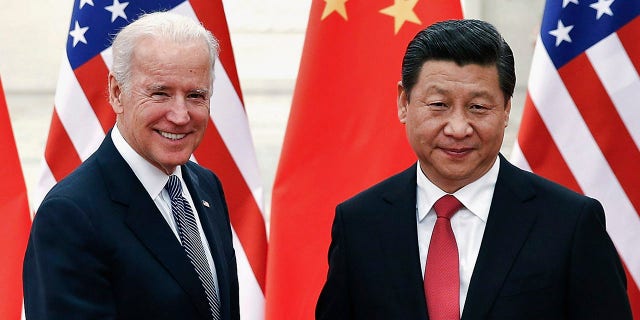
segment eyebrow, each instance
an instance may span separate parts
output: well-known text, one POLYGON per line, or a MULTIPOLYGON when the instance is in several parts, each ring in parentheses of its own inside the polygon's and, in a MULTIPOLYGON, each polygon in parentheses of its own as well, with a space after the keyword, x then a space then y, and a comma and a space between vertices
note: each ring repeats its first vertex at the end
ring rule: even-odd
POLYGON ((194 89, 189 92, 199 94, 207 96, 209 95, 209 90, 207 89, 194 89))
MULTIPOLYGON (((477 90, 479 91, 475 91, 471 92, 471 97, 475 98, 478 97, 492 97, 492 96, 489 91, 485 90, 477 90)), ((436 85, 433 85, 426 89, 428 90, 426 91, 433 90, 437 93, 442 94, 451 92, 450 91, 450 90, 440 87, 436 85)))

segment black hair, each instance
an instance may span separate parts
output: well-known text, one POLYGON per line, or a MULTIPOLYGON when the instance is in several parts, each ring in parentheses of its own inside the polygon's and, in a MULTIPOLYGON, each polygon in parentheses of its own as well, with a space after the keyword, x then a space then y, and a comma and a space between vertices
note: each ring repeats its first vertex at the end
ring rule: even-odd
POLYGON ((473 19, 465 19, 461 20, 449 20, 435 23, 416 34, 407 47, 402 64, 402 84, 408 99, 411 91, 417 82, 420 71, 425 62, 432 60, 452 61, 461 66, 472 64, 487 66, 493 65, 497 66, 500 87, 506 100, 512 97, 516 81, 513 52, 509 46, 494 26, 487 22, 473 19))

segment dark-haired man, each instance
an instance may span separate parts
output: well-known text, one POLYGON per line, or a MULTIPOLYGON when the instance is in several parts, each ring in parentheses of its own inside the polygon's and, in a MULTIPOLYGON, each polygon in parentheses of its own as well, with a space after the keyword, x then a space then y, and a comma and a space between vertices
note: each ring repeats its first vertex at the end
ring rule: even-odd
POLYGON ((511 49, 494 27, 488 23, 476 20, 451 20, 435 24, 418 33, 408 46, 402 63, 402 79, 398 85, 398 117, 406 129, 407 137, 418 159, 417 164, 363 192, 337 206, 329 252, 329 273, 316 308, 316 319, 429 319, 433 320, 472 319, 631 319, 624 272, 615 249, 606 231, 603 208, 598 201, 575 193, 554 183, 514 167, 499 152, 508 121, 515 82, 514 61, 511 49))

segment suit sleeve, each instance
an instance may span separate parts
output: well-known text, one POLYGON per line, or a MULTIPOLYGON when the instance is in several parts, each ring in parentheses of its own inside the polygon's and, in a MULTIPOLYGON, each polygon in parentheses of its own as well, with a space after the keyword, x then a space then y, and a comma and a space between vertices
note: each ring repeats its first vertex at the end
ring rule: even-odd
POLYGON ((626 291, 626 278, 620 259, 614 246, 606 231, 604 211, 600 203, 590 198, 588 203, 583 207, 574 235, 573 247, 571 257, 571 264, 569 290, 569 311, 570 319, 632 319, 630 307, 626 291))
POLYGON ((95 230, 92 223, 79 207, 66 198, 53 198, 45 201, 40 207, 33 223, 23 266, 24 301, 27 319, 32 320, 59 319, 116 319, 113 297, 108 278, 108 270, 104 262, 106 253, 97 251, 100 246, 96 244, 95 230))
POLYGON ((340 206, 337 206, 336 212, 332 228, 332 240, 329 249, 328 259, 329 263, 329 268, 327 278, 318 300, 315 313, 317 320, 330 320, 351 319, 351 311, 348 279, 347 244, 345 240, 344 227, 340 206))

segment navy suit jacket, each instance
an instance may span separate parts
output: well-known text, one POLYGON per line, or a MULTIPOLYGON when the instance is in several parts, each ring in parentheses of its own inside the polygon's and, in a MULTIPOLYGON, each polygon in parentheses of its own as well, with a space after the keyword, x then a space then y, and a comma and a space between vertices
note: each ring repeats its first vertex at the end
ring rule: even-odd
MULTIPOLYGON (((118 152, 108 134, 97 151, 70 175, 61 181, 47 194, 37 212, 32 227, 25 258, 23 279, 26 317, 30 320, 54 319, 211 319, 205 292, 194 269, 176 237, 139 180, 118 152)), ((209 244, 216 269, 222 309, 222 319, 239 320, 238 285, 235 256, 227 208, 219 179, 210 171, 190 162, 182 166, 183 178, 193 199, 209 244), (203 206, 205 200, 210 206, 203 206)))
MULTIPOLYGON (((580 195, 549 181, 515 167, 501 157, 500 169, 480 250, 472 276, 462 315, 463 320, 486 319, 581 319, 631 319, 630 307, 626 293, 626 278, 618 256, 605 228, 603 207, 596 200, 580 195)), ((329 273, 316 307, 316 319, 344 319, 428 319, 418 247, 416 219, 416 165, 384 181, 337 206, 329 252, 329 273)))

